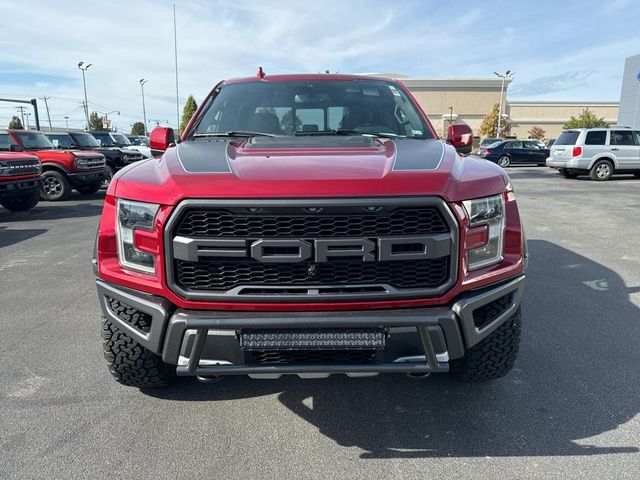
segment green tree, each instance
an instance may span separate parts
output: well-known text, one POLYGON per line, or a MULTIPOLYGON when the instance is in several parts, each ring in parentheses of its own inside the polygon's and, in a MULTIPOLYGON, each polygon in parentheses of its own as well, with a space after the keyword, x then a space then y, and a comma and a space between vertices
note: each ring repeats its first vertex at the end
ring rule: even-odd
POLYGON ((12 116, 9 126, 10 129, 14 129, 23 130, 24 128, 22 123, 19 117, 17 116, 12 116))
POLYGON ((566 129, 573 128, 580 128, 603 127, 608 127, 609 125, 603 118, 599 118, 591 111, 586 107, 577 118, 573 116, 562 126, 566 129))
POLYGON ((144 123, 138 121, 133 124, 131 130, 131 135, 145 135, 145 130, 144 123))
MULTIPOLYGON (((484 118, 480 128, 480 132, 484 137, 493 138, 497 138, 497 127, 499 111, 499 104, 496 102, 492 108, 484 118)), ((503 118, 501 122, 501 128, 500 137, 504 138, 510 133, 511 125, 503 118)))
POLYGON ((183 132, 191 118, 196 111, 198 107, 193 95, 189 95, 184 106, 183 111, 182 117, 180 125, 180 132, 183 132))
POLYGON ((302 122, 297 115, 294 116, 293 110, 288 110, 282 117, 280 122, 280 126, 281 130, 289 134, 292 134, 302 129, 302 122))
POLYGON ((90 113, 89 120, 89 131, 108 131, 110 130, 105 118, 106 117, 100 116, 96 111, 90 113))
POLYGON ((545 130, 538 126, 534 126, 529 130, 528 135, 529 133, 529 138, 541 140, 544 138, 546 133, 545 130))

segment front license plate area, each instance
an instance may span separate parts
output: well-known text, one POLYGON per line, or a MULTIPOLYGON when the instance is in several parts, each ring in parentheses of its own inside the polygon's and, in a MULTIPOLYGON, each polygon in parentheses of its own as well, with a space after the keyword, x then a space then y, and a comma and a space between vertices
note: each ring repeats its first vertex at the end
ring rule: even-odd
POLYGON ((239 340, 241 348, 246 351, 271 350, 362 350, 382 349, 385 347, 387 332, 382 328, 361 328, 357 329, 244 329, 239 331, 239 340))

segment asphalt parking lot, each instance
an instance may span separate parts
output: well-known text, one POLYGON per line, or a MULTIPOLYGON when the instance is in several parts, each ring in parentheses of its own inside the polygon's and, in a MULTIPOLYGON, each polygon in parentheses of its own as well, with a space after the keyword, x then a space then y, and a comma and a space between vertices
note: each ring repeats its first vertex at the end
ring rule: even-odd
POLYGON ((440 375, 418 380, 402 376, 384 375, 364 380, 335 376, 325 380, 228 378, 210 386, 188 379, 169 390, 142 392, 113 382, 102 359, 98 307, 90 261, 103 195, 75 196, 65 203, 41 203, 33 211, 22 214, 0 211, 0 478, 357 478, 546 478, 640 478, 640 180, 623 176, 602 184, 584 179, 566 180, 547 168, 509 168, 527 230, 531 258, 524 304, 524 333, 517 368, 505 379, 484 384, 460 384, 440 375))

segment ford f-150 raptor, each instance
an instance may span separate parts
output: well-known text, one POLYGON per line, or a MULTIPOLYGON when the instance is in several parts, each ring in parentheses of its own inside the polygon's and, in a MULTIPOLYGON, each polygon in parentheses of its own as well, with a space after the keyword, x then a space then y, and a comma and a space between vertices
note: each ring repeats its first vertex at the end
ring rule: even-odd
POLYGON ((150 135, 151 150, 164 153, 158 161, 142 161, 118 171, 108 189, 96 241, 94 266, 101 309, 104 354, 112 375, 123 384, 141 387, 165 386, 178 376, 195 376, 204 381, 238 373, 266 379, 292 373, 304 377, 322 377, 337 373, 360 376, 397 372, 419 375, 445 371, 464 379, 483 380, 501 377, 512 368, 518 352, 521 327, 520 302, 523 290, 526 246, 515 196, 507 174, 493 163, 460 154, 471 150, 472 134, 468 125, 450 125, 447 140, 440 140, 421 108, 400 81, 375 77, 343 75, 305 75, 265 76, 260 69, 258 76, 221 82, 211 91, 176 142, 171 129, 158 127, 150 135))

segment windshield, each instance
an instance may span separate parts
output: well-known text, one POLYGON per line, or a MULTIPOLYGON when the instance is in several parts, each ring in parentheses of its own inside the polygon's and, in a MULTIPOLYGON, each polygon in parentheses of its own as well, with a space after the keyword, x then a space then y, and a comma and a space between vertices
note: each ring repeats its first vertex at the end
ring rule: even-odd
POLYGON ((56 148, 60 148, 67 149, 71 148, 71 144, 74 143, 70 135, 65 133, 59 134, 46 134, 46 136, 56 148))
POLYGON ((402 137, 428 139, 435 138, 412 102, 397 84, 380 80, 310 80, 308 81, 270 82, 257 81, 223 85, 215 99, 207 106, 195 128, 196 136, 226 132, 252 132, 276 135, 310 135, 335 134, 342 130, 347 133, 362 134, 378 134, 402 137))
POLYGON ((128 136, 129 141, 134 145, 141 145, 141 139, 137 137, 128 136))
POLYGON ((111 133, 112 136, 118 144, 123 145, 131 145, 131 143, 127 137, 124 134, 120 133, 111 133))
POLYGON ((16 131, 14 133, 25 150, 38 150, 53 149, 54 146, 49 140, 46 136, 41 133, 37 132, 16 131))
POLYGON ((70 135, 74 138, 76 144, 81 147, 88 148, 100 148, 100 143, 95 139, 93 135, 86 133, 75 133, 75 132, 70 135))
POLYGON ((94 137, 99 143, 99 145, 104 147, 107 146, 114 146, 114 141, 109 134, 110 133, 102 132, 91 133, 94 137))

